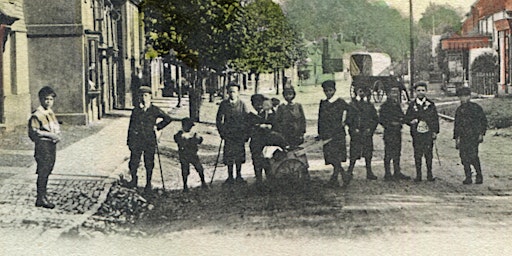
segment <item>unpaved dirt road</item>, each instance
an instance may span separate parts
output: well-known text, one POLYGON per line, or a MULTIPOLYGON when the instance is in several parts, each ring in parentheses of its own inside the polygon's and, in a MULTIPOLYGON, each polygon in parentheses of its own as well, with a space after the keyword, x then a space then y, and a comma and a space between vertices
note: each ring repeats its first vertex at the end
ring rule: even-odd
MULTIPOLYGON (((131 245, 129 251, 162 255, 510 255, 512 251, 512 161, 509 156, 512 149, 512 139, 494 135, 496 131, 489 131, 479 150, 484 172, 484 185, 462 185, 463 170, 452 138, 452 122, 442 121, 440 134, 436 143, 438 157, 434 161, 434 173, 437 181, 416 183, 412 181, 386 182, 381 179, 384 173, 382 161, 383 149, 381 129, 374 137, 375 147, 373 166, 375 174, 380 178, 376 181, 366 181, 364 166, 356 166, 354 180, 347 189, 329 187, 326 183, 332 171, 331 167, 323 165, 319 149, 308 153, 312 182, 306 191, 288 188, 261 191, 254 187, 252 178, 246 185, 225 188, 221 184, 226 172, 224 166, 219 167, 214 184, 209 190, 193 189, 187 194, 176 189, 165 196, 154 199, 155 209, 135 224, 124 227, 124 232, 105 237, 102 242, 94 239, 89 242, 99 246, 120 236, 131 245), (130 234, 139 234, 143 238, 128 238, 130 234)), ((415 174, 410 135, 406 126, 403 131, 402 171, 411 177, 415 174)), ((179 169, 172 151, 167 151, 162 165, 175 168, 167 177, 175 188, 181 187, 179 169)), ((308 124, 315 125, 314 115, 318 107, 312 102, 307 109, 308 124)), ((206 159, 207 177, 211 176, 213 156, 206 159)), ((251 164, 244 164, 246 178, 251 176, 251 164)), ((203 132, 214 136, 213 128, 205 126, 203 132)), ((125 246, 113 246, 109 250, 125 251, 125 246)), ((314 135, 314 129, 307 128, 309 136, 314 135)), ((191 178, 195 180, 196 173, 192 172, 191 178)))

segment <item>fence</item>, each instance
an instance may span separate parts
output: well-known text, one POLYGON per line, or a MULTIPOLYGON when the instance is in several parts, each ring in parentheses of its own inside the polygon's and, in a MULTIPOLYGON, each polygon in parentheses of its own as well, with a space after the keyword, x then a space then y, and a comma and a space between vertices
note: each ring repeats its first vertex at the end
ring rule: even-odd
POLYGON ((472 91, 481 95, 496 95, 498 90, 498 86, 499 78, 498 74, 493 72, 489 73, 477 72, 472 72, 471 81, 471 85, 472 91))

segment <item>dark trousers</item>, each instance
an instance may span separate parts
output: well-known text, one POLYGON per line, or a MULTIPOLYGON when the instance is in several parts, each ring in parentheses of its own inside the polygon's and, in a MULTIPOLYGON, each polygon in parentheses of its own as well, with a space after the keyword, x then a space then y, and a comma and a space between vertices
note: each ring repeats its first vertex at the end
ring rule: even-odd
POLYGON ((181 155, 184 154, 180 152, 180 161, 182 173, 182 178, 184 187, 188 186, 187 185, 188 176, 190 173, 190 165, 194 166, 195 169, 198 173, 200 177, 202 184, 206 183, 205 182, 204 175, 204 169, 201 163, 197 154, 193 155, 194 156, 187 155, 186 157, 181 155))
POLYGON ((422 158, 425 157, 427 170, 427 178, 432 178, 432 171, 433 149, 433 144, 432 133, 428 132, 426 133, 418 133, 413 136, 413 142, 414 156, 417 175, 417 178, 421 178, 422 173, 421 169, 422 165, 422 158))
POLYGON ((56 160, 56 144, 50 141, 46 141, 38 141, 35 146, 35 153, 34 155, 37 165, 36 173, 38 174, 36 185, 37 187, 37 198, 43 198, 46 194, 47 188, 48 178, 52 171, 56 160))
POLYGON ((391 175, 390 166, 392 160, 393 162, 394 174, 400 173, 400 168, 401 146, 401 130, 388 130, 390 129, 384 131, 384 135, 385 153, 384 159, 385 175, 391 175))
POLYGON ((265 147, 264 143, 259 142, 261 141, 251 139, 250 148, 252 161, 256 179, 258 181, 262 181, 262 174, 264 169, 267 177, 271 175, 270 172, 270 163, 268 159, 264 158, 263 153, 263 148, 265 147))
POLYGON ((146 149, 137 148, 131 149, 131 152, 129 164, 130 173, 132 177, 132 178, 137 176, 137 171, 141 158, 142 154, 144 157, 144 164, 146 171, 146 179, 147 183, 145 184, 151 184, 151 179, 154 166, 155 147, 144 148, 146 149))
POLYGON ((464 167, 465 174, 467 178, 471 178, 472 174, 471 173, 471 164, 475 168, 476 174, 478 178, 481 178, 482 174, 479 156, 478 155, 478 150, 479 142, 475 140, 470 140, 461 138, 459 146, 459 154, 462 163, 464 167))

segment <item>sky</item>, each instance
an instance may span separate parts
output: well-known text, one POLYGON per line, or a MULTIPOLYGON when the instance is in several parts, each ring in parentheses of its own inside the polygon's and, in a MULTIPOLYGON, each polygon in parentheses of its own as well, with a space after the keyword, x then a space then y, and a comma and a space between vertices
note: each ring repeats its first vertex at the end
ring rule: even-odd
MULTIPOLYGON (((460 9, 462 11, 461 15, 468 13, 471 5, 475 3, 478 0, 417 0, 412 0, 413 10, 413 16, 414 20, 419 20, 422 14, 430 3, 439 4, 446 4, 450 5, 454 7, 458 10, 460 9)), ((405 16, 409 16, 409 0, 385 0, 388 4, 390 6, 401 11, 405 16)))

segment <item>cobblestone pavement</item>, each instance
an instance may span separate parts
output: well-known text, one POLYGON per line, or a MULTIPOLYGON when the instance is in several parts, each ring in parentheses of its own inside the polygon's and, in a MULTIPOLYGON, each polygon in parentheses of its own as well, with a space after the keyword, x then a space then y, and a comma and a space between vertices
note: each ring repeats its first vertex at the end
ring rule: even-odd
MULTIPOLYGON (((25 163, 10 165, 0 163, 0 235, 10 237, 2 242, 7 245, 22 236, 24 242, 46 243, 50 241, 56 241, 59 236, 80 225, 97 211, 106 197, 113 183, 118 180, 119 174, 128 173, 128 167, 129 151, 126 145, 126 140, 130 111, 115 111, 108 116, 98 122, 105 122, 104 127, 96 133, 66 147, 58 151, 55 167, 48 184, 48 198, 57 205, 53 210, 35 207, 36 187, 35 160, 28 168, 25 163)), ((176 108, 177 98, 163 98, 153 100, 159 106, 174 117, 178 118, 188 115, 188 107, 176 108)), ((27 150, 25 144, 21 150, 4 148, 0 149, 0 155, 19 156, 32 157, 33 151, 27 150)), ((180 106, 188 106, 188 99, 184 97, 180 106)), ((161 180, 159 172, 155 171, 154 181, 161 180)), ((157 181, 155 187, 162 186, 157 181)), ((173 122, 177 128, 178 122, 173 122)))

